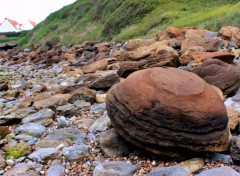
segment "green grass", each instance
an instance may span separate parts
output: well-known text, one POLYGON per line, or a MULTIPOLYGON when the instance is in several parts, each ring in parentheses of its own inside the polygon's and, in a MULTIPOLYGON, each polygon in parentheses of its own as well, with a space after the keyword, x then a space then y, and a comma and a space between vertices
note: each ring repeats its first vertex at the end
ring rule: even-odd
POLYGON ((9 37, 5 39, 0 39, 0 43, 12 42, 16 42, 21 38, 17 37, 9 37))
POLYGON ((10 148, 6 150, 6 159, 9 159, 13 157, 13 158, 17 159, 25 155, 30 153, 31 151, 31 147, 27 144, 23 142, 22 143, 18 143, 17 145, 10 148))
POLYGON ((82 42, 86 40, 109 40, 120 41, 135 38, 154 37, 158 30, 164 30, 169 26, 181 27, 190 26, 196 26, 200 28, 206 28, 215 31, 219 30, 222 26, 231 25, 238 26, 240 23, 240 4, 239 0, 154 0, 120 0, 116 1, 108 0, 98 0, 95 2, 91 0, 77 0, 74 4, 66 6, 60 10, 49 15, 46 20, 37 25, 34 30, 29 32, 26 36, 21 36, 21 40, 19 42, 21 48, 28 47, 49 49, 46 47, 49 43, 66 45, 74 45, 82 42))

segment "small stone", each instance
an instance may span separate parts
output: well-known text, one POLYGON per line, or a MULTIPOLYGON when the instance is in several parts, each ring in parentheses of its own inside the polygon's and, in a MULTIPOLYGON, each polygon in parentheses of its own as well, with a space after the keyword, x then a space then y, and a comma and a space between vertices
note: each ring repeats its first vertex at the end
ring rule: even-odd
POLYGON ((15 162, 11 159, 7 159, 9 160, 6 160, 7 165, 9 166, 13 166, 15 162))
POLYGON ((211 154, 207 154, 207 158, 211 161, 217 162, 215 161, 220 162, 218 161, 230 164, 234 163, 233 162, 233 161, 230 155, 223 154, 219 153, 215 153, 211 154))
POLYGON ((240 174, 230 167, 228 166, 222 166, 224 167, 215 168, 204 171, 199 174, 196 174, 196 176, 240 176, 240 174))
POLYGON ((0 175, 3 175, 4 174, 4 170, 0 170, 0 175))
POLYGON ((46 172, 46 176, 63 176, 64 174, 65 168, 61 165, 61 161, 59 160, 54 160, 51 164, 47 171, 46 172))
POLYGON ((57 118, 58 124, 58 128, 62 128, 70 126, 69 125, 69 123, 64 116, 59 116, 61 117, 57 118))
POLYGON ((86 135, 80 130, 71 128, 67 129, 63 128, 65 129, 58 129, 53 131, 47 135, 44 139, 45 140, 56 140, 64 142, 67 140, 70 140, 76 143, 81 143, 86 139, 86 135))
POLYGON ((91 106, 90 113, 92 113, 98 111, 105 111, 106 109, 106 103, 102 103, 100 104, 95 104, 91 106))
POLYGON ((179 164, 178 165, 185 169, 189 174, 192 174, 200 170, 204 165, 205 164, 203 159, 201 158, 195 158, 182 162, 179 164))
POLYGON ((83 101, 84 100, 78 100, 74 102, 74 105, 81 110, 89 110, 91 106, 91 103, 83 101))
POLYGON ((102 132, 108 129, 109 127, 110 129, 111 123, 109 116, 108 118, 107 111, 104 111, 104 114, 101 116, 90 126, 89 131, 93 133, 96 132, 102 132))
POLYGON ((93 172, 93 176, 125 176, 129 176, 133 175, 137 168, 135 165, 130 165, 125 162, 121 161, 109 161, 111 162, 100 163, 96 166, 93 172))
POLYGON ((36 113, 30 115, 22 119, 22 123, 26 123, 33 122, 40 124, 44 124, 44 122, 50 119, 52 119, 55 113, 55 112, 50 109, 43 109, 41 110, 36 113))
POLYGON ((62 153, 65 157, 67 161, 81 161, 86 155, 88 151, 88 146, 84 145, 74 145, 76 146, 66 147, 62 150, 62 153))
POLYGON ((109 71, 104 71, 95 73, 94 76, 96 76, 96 80, 95 78, 89 85, 89 88, 96 89, 96 90, 99 89, 107 89, 111 87, 115 84, 119 82, 120 81, 120 77, 118 75, 116 71, 112 70, 107 70, 109 71))
POLYGON ((24 124, 20 126, 15 129, 15 133, 16 133, 19 134, 17 133, 28 135, 32 137, 41 137, 42 134, 46 131, 46 127, 40 124, 36 123, 28 123, 24 124))
POLYGON ((13 144, 14 145, 8 147, 5 149, 6 153, 6 158, 9 159, 13 157, 13 158, 17 159, 30 153, 31 153, 32 149, 30 145, 25 142, 21 141, 19 143, 13 144))
POLYGON ((3 155, 1 153, 0 155, 0 170, 4 168, 5 168, 6 164, 6 162, 3 155))
POLYGON ((234 136, 231 138, 230 151, 230 155, 232 158, 234 162, 234 163, 239 165, 240 163, 240 136, 234 136))
POLYGON ((143 169, 140 169, 139 174, 145 174, 147 172, 143 169))
POLYGON ((11 166, 7 166, 6 169, 6 171, 3 176, 37 176, 36 172, 32 170, 34 169, 33 166, 27 163, 20 163, 11 168, 11 166))
POLYGON ((106 99, 106 94, 98 94, 100 95, 96 95, 96 102, 99 103, 104 103, 106 99))
POLYGON ((102 149, 104 153, 109 156, 122 156, 126 155, 130 153, 130 149, 129 145, 122 137, 114 128, 111 129, 106 131, 100 134, 99 140, 101 149, 102 149))
POLYGON ((155 166, 156 165, 156 161, 152 161, 152 165, 155 166))
POLYGON ((190 175, 186 170, 179 166, 172 166, 168 167, 162 167, 156 168, 152 170, 151 171, 148 175, 147 173, 147 176, 190 176, 190 175))
POLYGON ((45 174, 45 171, 40 171, 40 174, 43 175, 45 174))
POLYGON ((235 130, 235 129, 239 123, 239 120, 240 112, 236 110, 232 107, 226 107, 227 109, 228 116, 229 120, 228 125, 230 129, 231 130, 235 130))
POLYGON ((6 136, 11 133, 11 130, 10 132, 9 127, 5 126, 0 126, 0 140, 4 138, 6 136))
POLYGON ((3 115, 5 116, 0 115, 0 125, 13 124, 17 122, 18 123, 21 121, 22 117, 16 114, 10 114, 8 115, 3 115))
POLYGON ((42 148, 38 150, 29 155, 28 157, 34 161, 40 162, 42 163, 47 161, 51 159, 55 159, 59 154, 60 152, 55 148, 42 148))

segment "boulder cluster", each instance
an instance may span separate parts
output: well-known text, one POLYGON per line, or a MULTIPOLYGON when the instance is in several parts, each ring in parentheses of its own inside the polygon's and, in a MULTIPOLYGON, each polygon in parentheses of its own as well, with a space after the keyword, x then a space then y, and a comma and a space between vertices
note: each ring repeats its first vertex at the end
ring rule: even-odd
POLYGON ((239 64, 240 46, 240 27, 225 26, 218 33, 193 27, 183 28, 170 27, 165 31, 158 32, 156 38, 134 39, 118 43, 112 42, 87 41, 74 46, 57 46, 47 51, 41 51, 32 49, 0 51, 0 175, 44 175, 48 176, 77 175, 111 176, 150 175, 204 175, 239 175, 237 166, 240 162, 240 133, 239 129, 240 101, 240 68, 239 64))

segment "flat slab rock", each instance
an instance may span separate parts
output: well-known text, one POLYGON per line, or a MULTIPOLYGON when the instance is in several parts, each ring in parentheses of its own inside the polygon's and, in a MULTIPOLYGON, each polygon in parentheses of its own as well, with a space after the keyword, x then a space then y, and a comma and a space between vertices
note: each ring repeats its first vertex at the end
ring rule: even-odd
POLYGON ((224 167, 215 168, 201 172, 202 173, 195 175, 198 176, 240 176, 240 174, 230 167, 226 166, 222 166, 224 167))
POLYGON ((46 172, 46 176, 60 176, 64 175, 65 169, 66 168, 61 165, 61 161, 59 160, 54 160, 51 164, 49 168, 46 172))
POLYGON ((93 176, 132 176, 136 170, 138 168, 134 165, 130 165, 125 162, 121 161, 111 161, 109 162, 103 163, 99 163, 95 168, 93 172, 93 176))
POLYGON ((171 167, 166 167, 156 168, 152 170, 149 174, 146 175, 148 176, 190 176, 190 175, 186 170, 179 166, 169 166, 171 167))
POLYGON ((175 68, 152 68, 135 72, 126 79, 112 87, 107 94, 106 103, 108 114, 115 129, 128 141, 138 146, 157 154, 169 157, 174 157, 178 158, 196 153, 205 151, 216 152, 227 150, 229 143, 228 120, 226 109, 220 97, 212 86, 208 84, 195 74, 175 68))
POLYGON ((64 142, 67 140, 70 140, 76 143, 80 143, 80 144, 87 138, 85 134, 79 130, 78 129, 68 128, 66 129, 58 129, 53 131, 47 135, 44 139, 45 140, 56 140, 64 142))
POLYGON ((17 133, 19 133, 28 135, 36 137, 41 137, 42 134, 46 131, 46 127, 40 124, 34 123, 27 123, 22 125, 21 125, 15 129, 15 133, 19 134, 17 133))

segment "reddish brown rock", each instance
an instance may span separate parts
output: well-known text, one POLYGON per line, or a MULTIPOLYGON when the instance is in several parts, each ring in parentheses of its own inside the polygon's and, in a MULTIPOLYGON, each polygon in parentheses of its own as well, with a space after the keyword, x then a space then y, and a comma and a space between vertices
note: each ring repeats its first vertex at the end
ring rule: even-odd
POLYGON ((182 30, 180 28, 172 27, 168 27, 166 31, 172 38, 174 38, 178 37, 182 35, 182 30))
POLYGON ((204 37, 207 32, 210 32, 208 30, 202 29, 186 29, 185 32, 185 37, 188 38, 194 36, 204 37))
POLYGON ((231 38, 235 32, 240 31, 240 29, 238 27, 228 26, 224 26, 224 28, 223 26, 219 32, 222 36, 229 38, 231 38))
POLYGON ((232 41, 239 47, 240 47, 240 30, 236 32, 235 32, 232 37, 232 41))
POLYGON ((10 132, 9 127, 5 126, 0 126, 0 141, 2 139, 7 135, 11 133, 11 130, 10 132))
POLYGON ((49 98, 50 97, 55 94, 54 93, 53 91, 45 91, 47 92, 42 92, 35 95, 34 97, 34 101, 36 101, 49 98))
POLYGON ((68 61, 72 61, 73 62, 77 60, 77 58, 75 54, 65 54, 64 58, 68 61))
POLYGON ((233 53, 218 51, 216 52, 196 52, 192 53, 191 58, 192 56, 193 61, 191 62, 196 65, 197 64, 199 64, 206 60, 211 59, 218 59, 222 61, 230 64, 233 63, 233 60, 235 56, 233 53))
POLYGON ((188 49, 193 47, 196 46, 200 46, 204 48, 206 52, 207 51, 212 52, 216 51, 221 47, 224 45, 223 41, 222 39, 218 37, 208 38, 203 38, 199 36, 195 35, 190 37, 189 37, 185 39, 182 43, 181 49, 183 53, 184 52, 188 50, 188 49))
POLYGON ((8 82, 4 81, 1 81, 0 79, 0 91, 7 91, 9 89, 8 82))
POLYGON ((140 48, 136 49, 138 50, 124 52, 122 55, 122 59, 123 58, 122 60, 128 60, 138 61, 138 60, 146 58, 152 54, 156 48, 152 48, 142 47, 140 48))
POLYGON ((77 77, 83 75, 83 74, 82 70, 78 69, 77 69, 73 71, 68 71, 67 75, 70 77, 77 77))
POLYGON ((199 46, 195 46, 195 47, 190 48, 181 55, 181 61, 183 65, 188 65, 190 61, 194 60, 193 59, 192 57, 193 53, 198 52, 203 52, 205 49, 204 48, 199 46))
POLYGON ((95 90, 84 87, 79 87, 81 88, 76 88, 74 91, 74 89, 71 91, 71 95, 72 93, 70 100, 69 98, 69 102, 73 103, 78 100, 82 100, 92 103, 95 101, 96 93, 96 91, 95 90))
POLYGON ((19 103, 18 107, 21 108, 26 108, 32 105, 34 101, 33 97, 27 97, 27 98, 20 103, 19 103))
POLYGON ((203 64, 193 69, 192 72, 196 74, 206 81, 206 82, 219 88, 223 91, 224 95, 228 95, 233 93, 238 90, 240 79, 239 81, 239 76, 235 68, 231 65, 217 59, 209 59, 211 60, 206 60, 203 64))
POLYGON ((154 56, 154 55, 156 51, 157 47, 162 46, 167 46, 169 43, 169 41, 158 41, 156 42, 152 42, 154 43, 144 45, 139 47, 138 48, 132 49, 129 51, 125 51, 123 52, 120 60, 124 61, 129 60, 131 60, 135 61, 143 59, 149 57, 154 56))
POLYGON ((106 42, 104 43, 99 43, 95 45, 94 45, 97 49, 98 53, 105 52, 109 52, 110 43, 106 42))
POLYGON ((89 88, 96 89, 96 90, 99 89, 108 89, 120 81, 120 79, 116 72, 117 71, 111 70, 107 70, 109 71, 100 71, 95 73, 94 76, 96 76, 96 80, 95 78, 89 85, 89 88))
POLYGON ((104 60, 100 60, 92 63, 88 65, 84 66, 82 70, 84 74, 87 73, 93 73, 97 71, 98 70, 107 70, 108 64, 108 63, 107 59, 102 59, 104 60))
POLYGON ((132 51, 127 51, 122 54, 123 61, 124 59, 123 63, 120 63, 120 67, 118 73, 121 76, 125 77, 127 76, 134 71, 141 69, 149 68, 154 67, 160 67, 164 66, 177 67, 181 65, 179 58, 178 52, 171 47, 167 45, 168 41, 159 41, 145 47, 141 47, 136 50, 132 51))
POLYGON ((122 48, 127 51, 132 51, 138 49, 140 47, 151 45, 151 44, 155 41, 151 39, 149 40, 145 40, 147 41, 140 39, 134 39, 127 41, 123 46, 122 48))
MULTIPOLYGON (((157 66, 169 66, 176 67, 180 65, 181 65, 179 58, 178 52, 171 47, 164 45, 160 45, 158 46, 157 47, 155 53, 153 57, 149 59, 149 64, 150 62, 152 66, 154 62, 154 67, 157 66)), ((151 65, 150 67, 152 67, 151 65)))
POLYGON ((228 124, 230 129, 230 130, 234 131, 239 123, 239 118, 240 112, 231 107, 227 107, 226 106, 229 120, 228 124))
POLYGON ((94 60, 95 58, 96 61, 101 60, 106 58, 106 53, 102 52, 100 53, 99 53, 95 56, 94 60))
POLYGON ((60 59, 58 56, 52 56, 54 57, 47 58, 46 61, 47 66, 52 66, 52 64, 57 63, 61 60, 60 59))
POLYGON ((126 77, 133 72, 136 71, 143 69, 143 67, 147 62, 147 60, 145 60, 137 62, 133 61, 124 61, 119 64, 119 68, 120 67, 117 73, 118 73, 118 75, 122 77, 126 77))
POLYGON ((132 74, 125 80, 115 85, 108 91, 106 101, 108 114, 114 127, 125 139, 134 144, 154 153, 169 157, 177 158, 190 155, 196 153, 205 151, 212 152, 218 152, 228 150, 229 138, 228 119, 226 109, 220 97, 212 87, 196 75, 189 72, 174 68, 152 68, 139 71, 132 74))
POLYGON ((167 32, 165 31, 158 31, 156 37, 157 37, 157 41, 167 40, 171 39, 171 38, 167 32))
POLYGON ((48 98, 40 100, 34 102, 33 107, 34 105, 36 109, 41 109, 51 107, 56 107, 60 105, 66 104, 66 103, 69 99, 71 96, 71 94, 57 94, 55 95, 54 95, 48 98))

